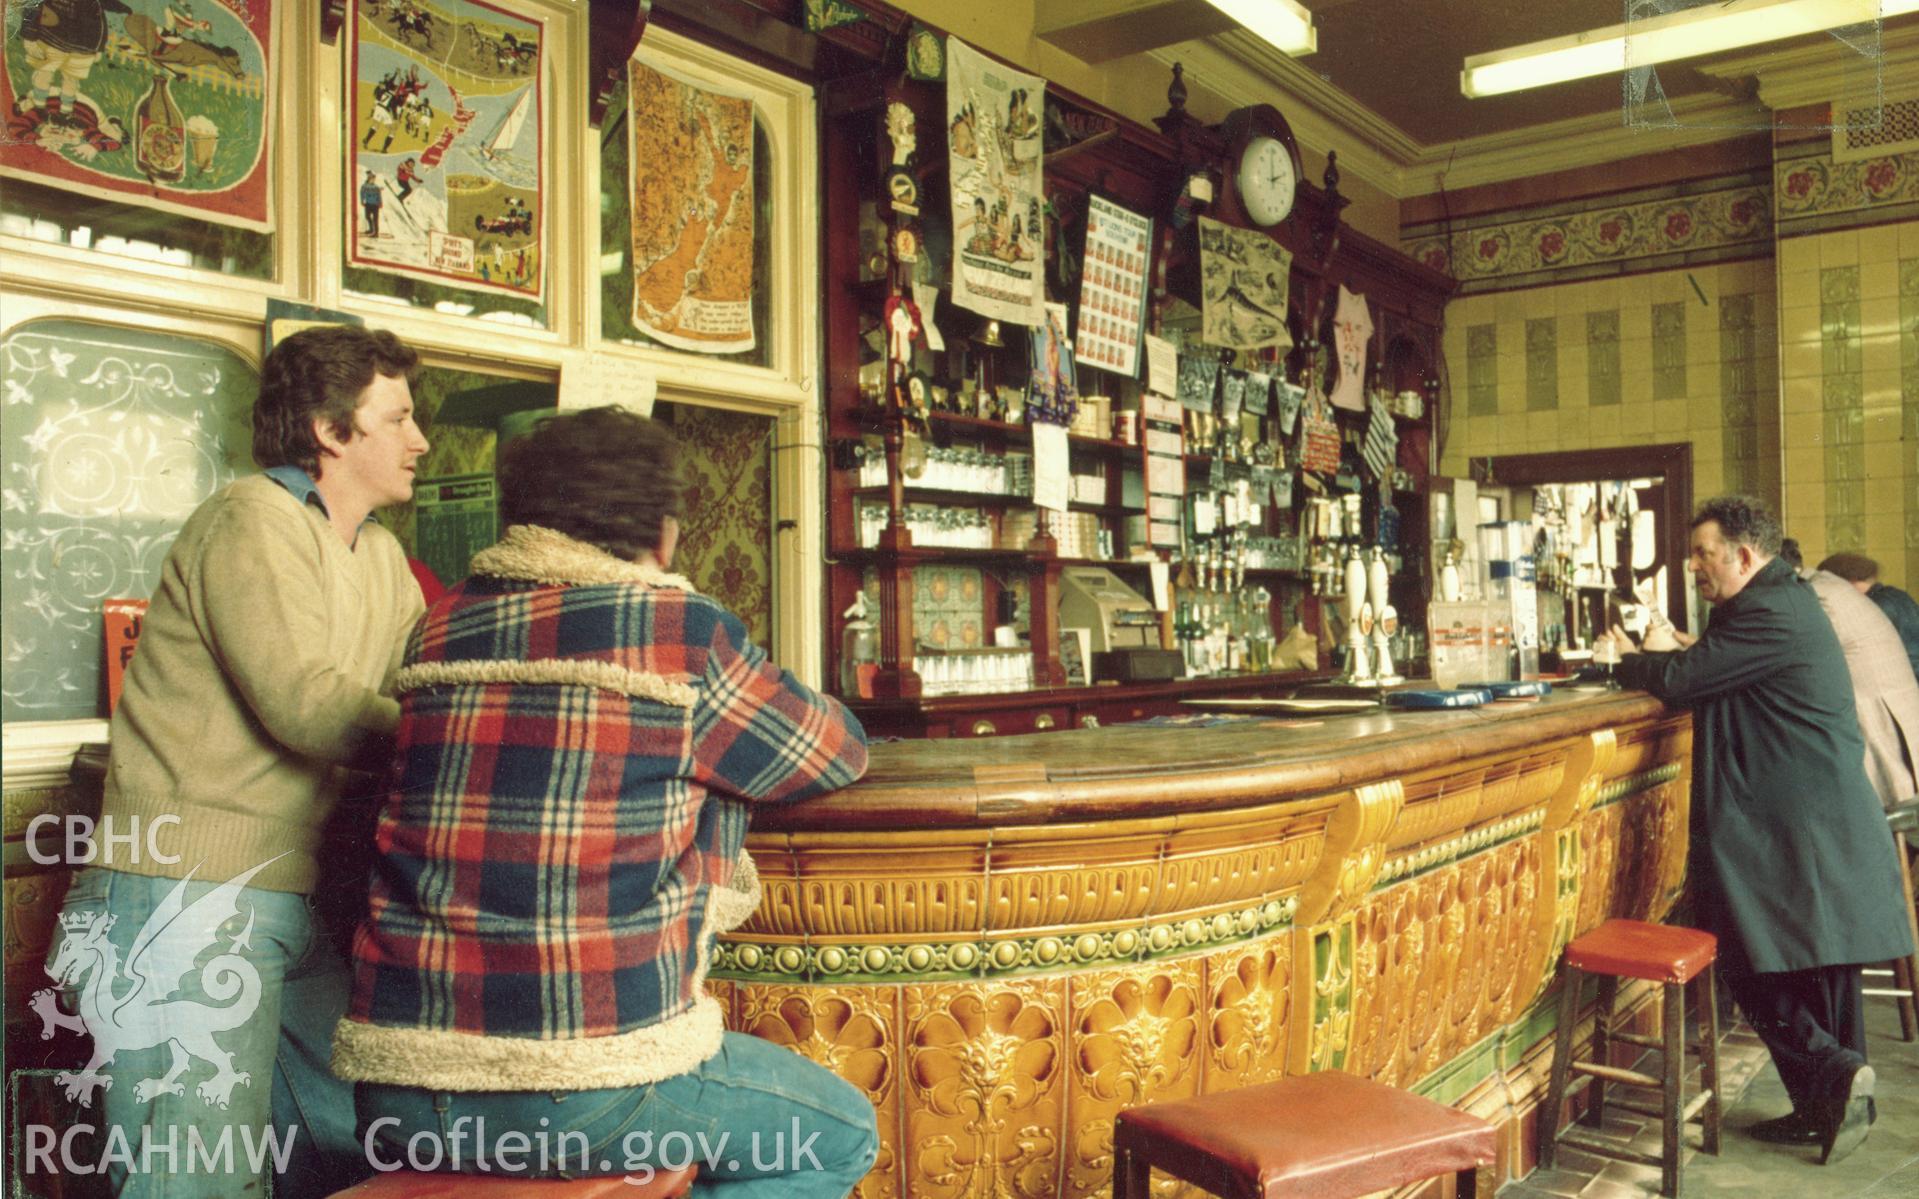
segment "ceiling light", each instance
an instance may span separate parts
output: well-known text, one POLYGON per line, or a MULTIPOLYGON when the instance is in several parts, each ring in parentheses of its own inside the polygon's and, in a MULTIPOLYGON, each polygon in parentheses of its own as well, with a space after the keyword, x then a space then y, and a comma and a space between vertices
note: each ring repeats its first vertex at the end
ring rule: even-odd
POLYGON ((1293 0, 1207 0, 1215 7, 1229 16, 1250 32, 1287 54, 1297 56, 1308 54, 1316 50, 1316 31, 1312 24, 1312 14, 1293 0))
POLYGON ((1709 5, 1466 58, 1461 75, 1461 91, 1468 97, 1490 96, 1689 58, 1918 11, 1919 0, 1727 0, 1709 5))

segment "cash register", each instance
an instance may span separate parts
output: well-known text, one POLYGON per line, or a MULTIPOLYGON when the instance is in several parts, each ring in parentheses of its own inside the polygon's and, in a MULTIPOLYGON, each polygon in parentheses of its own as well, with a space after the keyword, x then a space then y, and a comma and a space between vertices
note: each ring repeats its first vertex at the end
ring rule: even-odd
POLYGON ((1062 571, 1060 583, 1059 624, 1060 629, 1088 628, 1094 679, 1122 681, 1157 681, 1180 677, 1182 659, 1177 651, 1160 648, 1161 616, 1147 600, 1107 568, 1098 566, 1068 566, 1062 571))

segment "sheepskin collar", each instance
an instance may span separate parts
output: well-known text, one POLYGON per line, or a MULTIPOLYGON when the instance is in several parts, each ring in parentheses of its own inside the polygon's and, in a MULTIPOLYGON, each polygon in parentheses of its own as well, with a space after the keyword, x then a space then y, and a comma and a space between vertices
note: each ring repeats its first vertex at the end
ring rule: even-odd
POLYGON ((499 542, 473 556, 471 568, 475 574, 554 585, 581 585, 615 583, 637 583, 652 587, 670 587, 691 593, 696 590, 684 577, 661 570, 657 565, 623 560, 599 548, 545 527, 524 524, 510 526, 499 542))

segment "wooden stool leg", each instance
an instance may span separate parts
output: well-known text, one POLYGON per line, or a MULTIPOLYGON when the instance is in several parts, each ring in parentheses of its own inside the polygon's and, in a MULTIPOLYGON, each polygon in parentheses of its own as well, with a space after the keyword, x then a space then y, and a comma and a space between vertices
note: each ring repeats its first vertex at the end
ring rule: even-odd
MULTIPOLYGON (((1602 1066, 1611 1066, 1609 1049, 1610 1041, 1610 1025, 1617 992, 1617 977, 1610 975, 1600 975, 1595 1013, 1591 1061, 1602 1066)), ((1588 1107, 1582 1119, 1588 1126, 1597 1128, 1603 1126, 1605 1099, 1605 1079, 1595 1074, 1590 1081, 1588 1107)))
POLYGON ((1114 1176, 1113 1199, 1150 1199, 1150 1162, 1138 1152, 1127 1136, 1116 1130, 1114 1149, 1114 1176))
POLYGON ((1547 1100, 1538 1113, 1539 1169, 1553 1169, 1562 1108, 1572 1060, 1574 1032, 1577 1022, 1581 972, 1568 964, 1564 969, 1559 1005, 1558 1019, 1547 1100))
POLYGON ((1683 1124, 1686 1028, 1683 984, 1667 983, 1662 986, 1663 997, 1662 1028, 1664 1045, 1662 1123, 1662 1181, 1661 1194, 1670 1198, 1678 1196, 1680 1183, 1680 1157, 1683 1147, 1683 1124))
POLYGON ((1717 1156, 1720 1152, 1721 1090, 1718 1062, 1719 1031, 1715 975, 1715 968, 1709 965, 1697 978, 1696 983, 1704 1033, 1701 1055, 1702 1083, 1711 1093, 1702 1115, 1702 1147, 1704 1152, 1717 1156))
MULTIPOLYGON (((1894 963, 1895 986, 1906 990, 1907 996, 1898 1001, 1903 1041, 1912 1042, 1919 1034, 1919 998, 1914 995, 1919 989, 1919 953, 1894 963)), ((1916 945, 1919 945, 1919 914, 1915 914, 1914 881, 1904 836, 1894 833, 1895 849, 1906 902, 1905 906, 1911 932, 1916 945)))

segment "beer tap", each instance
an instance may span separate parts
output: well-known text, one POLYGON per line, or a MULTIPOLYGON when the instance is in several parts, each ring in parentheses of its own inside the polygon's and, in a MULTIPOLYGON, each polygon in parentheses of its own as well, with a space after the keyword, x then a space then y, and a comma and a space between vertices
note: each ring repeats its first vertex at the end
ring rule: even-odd
POLYGON ((1384 549, 1374 545, 1369 551, 1368 582, 1369 599, 1374 617, 1372 636, 1376 680, 1383 686, 1391 686, 1404 681, 1394 668, 1388 640, 1397 632, 1398 620, 1396 610, 1389 602, 1388 594, 1390 575, 1384 549))

